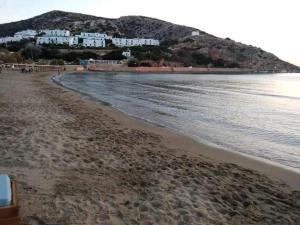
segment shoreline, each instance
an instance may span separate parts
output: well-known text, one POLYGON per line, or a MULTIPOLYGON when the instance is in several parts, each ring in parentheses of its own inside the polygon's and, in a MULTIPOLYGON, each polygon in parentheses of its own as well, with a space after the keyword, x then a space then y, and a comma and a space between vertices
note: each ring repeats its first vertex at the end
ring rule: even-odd
POLYGON ((162 74, 166 73, 179 74, 227 74, 225 75, 231 74, 235 75, 252 74, 265 74, 288 73, 299 73, 299 71, 294 71, 272 70, 260 70, 252 69, 230 68, 221 68, 187 67, 127 67, 123 65, 91 65, 87 67, 87 71, 94 72, 119 72, 142 73, 155 73, 162 74))
MULTIPOLYGON (((53 75, 49 78, 53 84, 57 85, 64 89, 68 90, 83 97, 85 101, 89 101, 93 104, 96 104, 110 115, 117 119, 126 120, 130 121, 131 125, 150 132, 154 132, 171 139, 176 142, 176 146, 180 146, 182 148, 189 146, 189 151, 193 152, 192 154, 200 155, 220 162, 236 164, 247 169, 254 170, 285 183, 291 186, 295 190, 300 190, 300 170, 296 168, 290 167, 265 159, 230 150, 216 147, 198 141, 180 132, 175 131, 166 127, 160 126, 154 123, 129 115, 105 102, 93 98, 89 95, 65 86, 54 79, 57 75, 53 75)), ((62 74, 58 76, 64 76, 62 74)))
POLYGON ((206 146, 191 139, 154 125, 132 118, 113 108, 90 100, 79 93, 67 89, 54 83, 51 79, 52 73, 43 73, 25 74, 3 71, 0 78, 0 146, 2 153, 0 160, 0 172, 8 174, 17 181, 21 220, 25 224, 109 224, 120 225, 157 224, 164 225, 220 224, 224 225, 239 224, 297 224, 300 220, 300 191, 297 187, 298 175, 291 172, 206 146), (284 184, 280 177, 287 179, 284 184), (255 172, 260 169, 266 173, 255 172), (256 171, 246 168, 255 167, 256 171), (276 178, 264 174, 273 174, 276 178), (241 166, 234 164, 236 160, 241 166))

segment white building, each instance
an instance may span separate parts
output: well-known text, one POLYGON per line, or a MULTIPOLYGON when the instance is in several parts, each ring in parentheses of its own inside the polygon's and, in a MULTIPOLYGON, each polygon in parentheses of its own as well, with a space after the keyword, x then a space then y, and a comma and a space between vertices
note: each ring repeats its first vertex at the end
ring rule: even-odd
POLYGON ((26 30, 22 31, 15 33, 13 37, 4 37, 0 38, 0 44, 14 42, 20 42, 22 40, 26 39, 35 38, 35 37, 37 34, 37 32, 33 30, 26 30))
POLYGON ((132 39, 122 38, 112 38, 112 43, 117 46, 120 47, 125 47, 140 46, 144 46, 142 45, 149 46, 159 46, 159 41, 154 39, 142 39, 136 38, 132 39))
POLYGON ((105 45, 105 39, 101 38, 97 38, 99 39, 83 39, 83 41, 82 46, 87 47, 95 48, 96 46, 96 48, 103 47, 104 49, 105 45))
POLYGON ((79 35, 77 36, 81 38, 95 39, 99 38, 106 39, 112 39, 112 36, 108 36, 107 34, 101 33, 89 33, 83 32, 79 35))
POLYGON ((122 54, 123 56, 127 58, 131 57, 131 52, 129 48, 127 51, 123 51, 122 54))
POLYGON ((194 36, 200 36, 200 32, 198 31, 193 31, 191 35, 194 36))
POLYGON ((48 44, 59 45, 69 45, 69 46, 73 45, 74 39, 75 38, 70 36, 68 37, 49 36, 41 36, 43 37, 38 37, 36 43, 38 45, 48 44))
POLYGON ((40 34, 43 34, 43 36, 58 37, 67 37, 71 36, 70 33, 70 31, 66 30, 61 30, 57 29, 55 30, 42 30, 41 29, 40 34))
MULTIPOLYGON (((152 39, 136 38, 114 38, 104 33, 93 33, 83 32, 79 35, 71 36, 70 31, 66 30, 58 30, 60 29, 51 30, 45 29, 47 30, 42 30, 38 32, 34 30, 26 30, 15 33, 14 37, 6 37, 0 38, 0 44, 12 42, 18 42, 24 39, 37 38, 36 43, 37 45, 48 44, 59 45, 80 46, 86 47, 97 48, 101 47, 102 48, 106 47, 106 40, 112 40, 112 42, 115 46, 122 47, 145 46, 159 46, 159 40, 152 39)), ((128 53, 125 54, 128 55, 128 53)))
POLYGON ((35 30, 23 30, 25 31, 21 31, 14 34, 16 35, 13 36, 17 37, 15 36, 19 37, 22 37, 22 39, 36 38, 34 37, 37 35, 37 31, 35 30))
POLYGON ((38 37, 36 43, 38 45, 48 44, 59 45, 68 45, 70 46, 74 44, 74 37, 70 35, 70 31, 66 30, 41 30, 40 33, 43 36, 38 37))
POLYGON ((0 44, 4 44, 14 42, 19 42, 21 39, 18 37, 4 37, 0 38, 0 44))
POLYGON ((85 47, 97 48, 101 47, 105 48, 106 44, 105 40, 110 39, 112 39, 112 37, 107 35, 108 34, 100 33, 89 33, 83 32, 79 35, 75 35, 74 40, 74 45, 81 45, 85 47))

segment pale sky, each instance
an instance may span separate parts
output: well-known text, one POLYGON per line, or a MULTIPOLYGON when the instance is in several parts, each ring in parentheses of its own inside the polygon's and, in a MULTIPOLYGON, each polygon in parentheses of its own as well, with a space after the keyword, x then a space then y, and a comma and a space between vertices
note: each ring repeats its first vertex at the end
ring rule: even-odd
POLYGON ((152 17, 183 25, 191 26, 217 36, 224 38, 228 37, 234 40, 244 43, 260 47, 265 50, 273 53, 282 59, 300 66, 300 0, 187 0, 183 1, 175 0, 71 0, 0 0, 0 23, 4 23, 29 18, 51 10, 61 10, 73 12, 77 12, 99 16, 113 18, 129 15, 140 15, 152 17))

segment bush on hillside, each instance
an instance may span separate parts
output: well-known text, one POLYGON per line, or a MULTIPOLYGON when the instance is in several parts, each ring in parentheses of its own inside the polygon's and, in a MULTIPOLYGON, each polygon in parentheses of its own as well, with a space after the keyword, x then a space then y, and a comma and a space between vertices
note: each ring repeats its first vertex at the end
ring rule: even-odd
POLYGON ((137 58, 132 58, 128 61, 127 65, 128 63, 128 67, 138 67, 140 64, 139 60, 135 59, 137 58))
POLYGON ((42 51, 41 50, 40 48, 32 44, 27 44, 24 50, 23 51, 23 55, 26 59, 30 59, 35 60, 39 59, 40 56, 42 51))
POLYGON ((108 53, 101 58, 104 60, 121 60, 126 59, 126 57, 122 55, 122 50, 114 50, 116 51, 112 51, 108 53))
POLYGON ((25 48, 26 45, 34 43, 34 39, 29 39, 25 40, 21 40, 20 42, 12 42, 4 44, 1 44, 0 46, 7 49, 8 51, 12 52, 16 52, 20 51, 25 48))
POLYGON ((61 59, 68 62, 74 62, 78 63, 80 59, 85 60, 92 59, 96 59, 96 60, 101 58, 97 53, 89 51, 84 51, 80 52, 74 51, 72 51, 67 53, 61 54, 61 59))
POLYGON ((56 49, 52 49, 44 47, 41 48, 41 53, 40 58, 45 59, 53 59, 62 57, 60 55, 60 51, 56 49))
POLYGON ((151 60, 157 62, 161 61, 163 59, 169 60, 172 56, 172 52, 166 48, 158 46, 137 46, 135 47, 131 47, 130 49, 131 51, 133 56, 139 60, 151 60))
POLYGON ((142 61, 141 63, 140 61, 140 66, 143 67, 152 67, 154 62, 150 61, 142 61))
POLYGON ((55 59, 51 61, 50 64, 51 65, 64 65, 64 61, 61 59, 55 59))
POLYGON ((193 54, 192 52, 192 57, 196 62, 199 65, 207 65, 211 63, 212 63, 212 62, 211 58, 208 57, 200 53, 194 52, 193 54))
POLYGON ((22 57, 19 53, 10 53, 6 51, 0 51, 0 61, 2 61, 4 63, 23 63, 24 59, 22 57))

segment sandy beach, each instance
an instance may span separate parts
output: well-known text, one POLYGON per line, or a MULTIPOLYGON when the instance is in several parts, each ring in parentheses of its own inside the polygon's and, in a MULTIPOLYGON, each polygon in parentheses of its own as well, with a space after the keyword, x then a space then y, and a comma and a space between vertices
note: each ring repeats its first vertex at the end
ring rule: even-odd
POLYGON ((3 71, 0 75, 0 147, 1 151, 0 166, 1 173, 7 173, 17 180, 19 197, 23 224, 37 225, 114 224, 118 225, 153 224, 203 224, 207 225, 246 224, 300 224, 300 174, 293 171, 229 152, 209 147, 164 129, 128 117, 115 109, 94 102, 85 97, 64 88, 52 82, 50 73, 25 74, 3 71))

